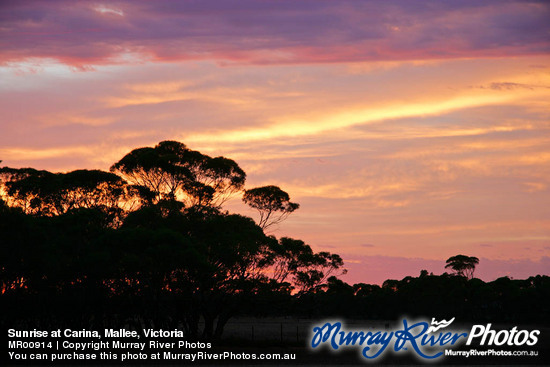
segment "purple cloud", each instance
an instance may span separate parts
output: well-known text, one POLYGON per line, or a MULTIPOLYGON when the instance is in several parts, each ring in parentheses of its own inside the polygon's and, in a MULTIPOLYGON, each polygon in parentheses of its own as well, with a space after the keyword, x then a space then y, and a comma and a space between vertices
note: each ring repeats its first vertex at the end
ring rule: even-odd
POLYGON ((449 2, 391 1, 384 2, 364 1, 296 1, 290 2, 246 0, 227 2, 201 1, 123 1, 109 2, 105 5, 84 1, 52 0, 47 2, 39 1, 4 1, 0 7, 0 20, 3 36, 0 41, 3 63, 17 61, 27 58, 53 58, 74 66, 113 63, 123 55, 131 54, 162 61, 215 59, 221 62, 266 63, 338 62, 347 61, 427 59, 473 56, 497 56, 547 53, 550 49, 548 37, 550 5, 542 1, 471 1, 449 2))

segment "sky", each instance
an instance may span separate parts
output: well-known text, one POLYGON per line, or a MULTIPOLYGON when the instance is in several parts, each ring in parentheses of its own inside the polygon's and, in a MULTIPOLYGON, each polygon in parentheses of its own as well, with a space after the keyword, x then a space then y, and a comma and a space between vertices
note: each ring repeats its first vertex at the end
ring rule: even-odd
MULTIPOLYGON (((75 1, 71 0, 5 1, 0 2, 0 158, 2 165, 62 171, 84 168, 106 170, 134 147, 153 146, 161 140, 177 140, 202 153, 234 159, 247 173, 246 188, 277 184, 302 206, 271 234, 302 239, 316 250, 341 254, 349 271, 343 278, 350 283, 377 283, 419 274, 422 269, 441 275, 447 258, 459 254, 481 258, 475 275, 488 282, 502 276, 517 278, 550 273, 550 5, 549 1, 322 1, 75 1)), ((228 209, 255 217, 237 198, 228 203, 228 209)))

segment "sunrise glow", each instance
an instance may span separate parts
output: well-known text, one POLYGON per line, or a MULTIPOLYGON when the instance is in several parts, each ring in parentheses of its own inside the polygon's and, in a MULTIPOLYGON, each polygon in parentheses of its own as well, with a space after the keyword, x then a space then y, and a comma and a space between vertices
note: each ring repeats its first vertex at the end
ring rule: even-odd
MULTIPOLYGON (((119 1, 114 5, 63 0, 43 2, 27 1, 3 5, 0 52, 0 158, 2 165, 62 171, 82 168, 106 170, 131 149, 153 145, 163 140, 177 140, 200 152, 235 159, 247 174, 246 188, 276 183, 302 206, 275 230, 274 235, 301 238, 315 249, 341 254, 350 272, 342 278, 350 282, 379 283, 385 279, 416 275, 423 269, 440 274, 448 257, 461 253, 481 258, 477 276, 489 281, 501 276, 524 277, 536 274, 550 274, 550 184, 550 5, 545 1, 425 2, 394 1, 294 2, 253 1, 223 2, 170 2, 170 6, 156 7, 150 1, 119 1)), ((231 209, 254 216, 236 197, 227 204, 231 209)))

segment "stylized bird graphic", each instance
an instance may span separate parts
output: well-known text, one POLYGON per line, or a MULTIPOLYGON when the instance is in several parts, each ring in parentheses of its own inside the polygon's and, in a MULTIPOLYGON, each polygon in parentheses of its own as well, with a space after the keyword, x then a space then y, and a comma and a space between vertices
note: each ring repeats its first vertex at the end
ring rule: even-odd
POLYGON ((454 316, 451 320, 447 321, 444 319, 439 322, 436 321, 435 318, 432 318, 431 326, 428 328, 427 333, 435 332, 441 329, 448 327, 455 319, 455 317, 454 316))

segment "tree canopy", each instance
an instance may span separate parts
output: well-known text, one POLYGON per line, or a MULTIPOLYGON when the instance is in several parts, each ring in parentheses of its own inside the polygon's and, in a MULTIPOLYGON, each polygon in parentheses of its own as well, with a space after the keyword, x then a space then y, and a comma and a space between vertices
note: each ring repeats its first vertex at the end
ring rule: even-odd
POLYGON ((132 184, 145 187, 154 193, 154 203, 163 200, 181 200, 188 206, 210 206, 219 207, 233 194, 241 190, 244 186, 246 174, 233 160, 222 157, 211 157, 190 149, 185 144, 175 141, 162 141, 154 147, 149 147, 134 149, 111 167, 111 172, 115 172, 132 184))
POLYGON ((98 170, 77 170, 66 173, 53 173, 42 170, 36 170, 31 168, 15 169, 3 166, 0 170, 0 183, 3 193, 3 198, 9 205, 20 208, 28 214, 51 216, 64 214, 72 210, 87 208, 101 209, 114 215, 124 210, 130 210, 132 205, 142 200, 143 191, 126 183, 123 179, 114 174, 98 170))
POLYGON ((298 204, 290 202, 288 194, 274 185, 244 191, 245 200, 262 213, 259 223, 250 218, 220 210, 222 205, 230 196, 244 190, 246 174, 233 160, 223 157, 212 158, 175 141, 163 141, 155 146, 134 149, 113 165, 110 172, 83 169, 64 173, 57 173, 29 168, 0 167, 0 226, 2 237, 0 249, 0 264, 3 296, 27 294, 47 294, 51 297, 62 297, 81 292, 104 302, 128 298, 146 300, 148 311, 154 315, 155 323, 168 322, 158 308, 159 304, 169 307, 165 300, 177 298, 185 327, 191 337, 199 337, 199 319, 203 321, 202 337, 213 338, 221 336, 226 321, 254 295, 272 292, 290 295, 294 293, 304 294, 319 291, 330 275, 343 271, 343 262, 340 256, 326 252, 316 253, 302 241, 265 235, 264 229, 279 222, 297 208, 298 204))
POLYGON ((387 279, 382 286, 361 283, 350 285, 337 277, 346 272, 342 258, 337 254, 315 251, 303 240, 266 234, 266 229, 279 222, 299 207, 286 192, 274 185, 244 190, 245 174, 234 161, 223 157, 212 158, 188 148, 183 143, 164 141, 154 147, 134 149, 111 167, 111 172, 85 170, 57 173, 29 168, 0 168, 0 321, 5 325, 30 317, 79 323, 88 315, 86 329, 101 328, 107 323, 112 326, 133 325, 184 329, 189 338, 220 338, 227 321, 236 314, 271 315, 286 313, 300 316, 333 315, 390 320, 403 314, 445 317, 445 312, 481 319, 498 316, 499 320, 512 321, 512 315, 531 315, 524 304, 536 305, 537 317, 550 320, 546 304, 550 290, 549 278, 539 276, 520 281, 504 278, 488 283, 472 278, 479 258, 462 255, 453 256, 445 263, 455 274, 436 276, 423 270, 417 278, 409 276, 401 280, 387 279), (225 199, 242 191, 244 202, 260 212, 260 221, 220 209, 225 199))
POLYGON ((445 268, 450 268, 454 271, 456 275, 466 277, 472 280, 476 265, 479 264, 479 259, 476 257, 472 257, 464 255, 456 255, 446 260, 446 264, 445 268))
POLYGON ((277 224, 287 218, 289 214, 299 208, 299 204, 290 202, 290 196, 284 191, 276 186, 271 185, 245 190, 243 197, 243 201, 248 205, 258 211, 260 215, 259 225, 264 229, 277 224))

